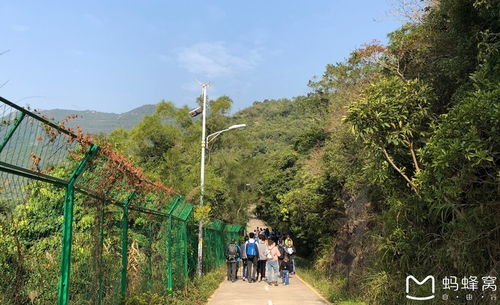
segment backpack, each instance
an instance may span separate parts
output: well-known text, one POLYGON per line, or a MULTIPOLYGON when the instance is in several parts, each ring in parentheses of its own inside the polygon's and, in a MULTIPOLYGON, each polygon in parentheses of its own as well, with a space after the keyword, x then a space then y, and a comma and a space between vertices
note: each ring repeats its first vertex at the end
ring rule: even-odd
POLYGON ((278 258, 279 259, 281 260, 284 259, 285 255, 285 250, 283 246, 280 246, 278 247, 280 254, 278 258))
POLYGON ((267 249, 266 252, 266 256, 267 260, 269 260, 273 259, 273 256, 271 252, 271 249, 267 249))
POLYGON ((237 256, 238 250, 236 245, 234 244, 230 244, 228 247, 228 259, 230 260, 234 260, 237 256))
POLYGON ((246 246, 246 251, 247 257, 251 258, 255 257, 256 253, 256 249, 255 249, 257 246, 255 242, 250 243, 250 241, 246 246))

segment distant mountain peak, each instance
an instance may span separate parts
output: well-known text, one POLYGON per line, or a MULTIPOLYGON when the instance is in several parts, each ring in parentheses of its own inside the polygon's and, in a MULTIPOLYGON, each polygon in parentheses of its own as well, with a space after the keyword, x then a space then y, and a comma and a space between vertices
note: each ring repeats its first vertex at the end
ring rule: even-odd
POLYGON ((123 113, 114 113, 102 112, 94 110, 80 110, 62 109, 40 110, 41 113, 49 118, 60 122, 70 115, 77 115, 77 119, 70 120, 67 125, 71 127, 80 126, 84 132, 95 134, 99 134, 101 133, 108 134, 113 130, 117 128, 131 129, 136 125, 141 122, 144 116, 154 113, 156 105, 150 104, 146 104, 123 113))

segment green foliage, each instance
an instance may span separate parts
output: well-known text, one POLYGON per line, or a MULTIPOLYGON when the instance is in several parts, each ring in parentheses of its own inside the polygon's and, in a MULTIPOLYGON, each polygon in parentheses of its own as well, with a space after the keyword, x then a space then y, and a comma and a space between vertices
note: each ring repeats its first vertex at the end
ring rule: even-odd
POLYGON ((224 266, 204 275, 200 278, 196 278, 194 281, 189 283, 187 287, 183 290, 176 291, 172 296, 163 296, 152 293, 144 293, 125 299, 125 305, 200 305, 204 304, 217 288, 224 277, 226 270, 224 266))
POLYGON ((327 133, 319 126, 312 126, 306 129, 301 133, 296 136, 294 143, 294 148, 297 152, 302 153, 306 153, 319 144, 321 144, 325 141, 327 137, 327 133))
POLYGON ((305 281, 319 291, 321 295, 334 304, 343 305, 363 305, 367 304, 361 301, 356 301, 354 297, 346 293, 347 278, 342 275, 336 275, 332 276, 326 273, 322 270, 318 270, 316 267, 311 265, 307 260, 298 257, 296 258, 297 266, 297 272, 301 279, 305 281))
POLYGON ((309 122, 295 135, 294 146, 297 154, 291 167, 280 168, 280 163, 288 161, 286 149, 269 156, 270 168, 262 178, 260 214, 276 227, 292 232, 299 248, 310 250, 309 255, 317 255, 326 271, 339 269, 336 248, 330 248, 329 236, 341 234, 342 224, 356 226, 356 212, 341 209, 344 204, 364 194, 372 205, 370 227, 363 240, 365 262, 355 273, 354 280, 362 284, 360 294, 371 304, 404 304, 403 294, 398 292, 407 274, 432 274, 438 277, 450 274, 487 274, 498 271, 500 237, 498 212, 499 158, 500 120, 499 108, 500 46, 498 36, 500 29, 498 3, 494 1, 443 0, 428 8, 420 24, 409 24, 390 34, 390 43, 386 48, 370 45, 354 52, 346 62, 327 66, 322 78, 309 82, 315 92, 307 99, 327 101, 329 111, 323 124, 309 122), (311 211, 320 210, 321 218, 312 217, 311 211), (329 229, 322 229, 323 224, 329 224, 329 229))
POLYGON ((207 221, 210 219, 211 208, 210 205, 205 205, 201 206, 198 206, 195 208, 194 217, 196 221, 198 221, 202 220, 206 222, 207 221))
POLYGON ((431 89, 425 84, 418 80, 406 81, 396 77, 391 77, 382 79, 365 90, 360 100, 350 105, 347 117, 347 122, 353 125, 357 134, 361 136, 367 143, 376 146, 391 146, 406 145, 411 139, 420 137, 431 119, 430 115, 429 106, 432 101, 432 96, 431 89))
MULTIPOLYGON (((327 65, 323 75, 308 82, 313 91, 306 96, 289 99, 266 100, 229 115, 232 100, 226 96, 209 101, 208 134, 244 122, 248 128, 226 133, 209 144, 207 151, 205 208, 196 210, 197 219, 219 218, 231 222, 246 222, 248 209, 256 204, 256 213, 274 228, 291 235, 300 254, 310 260, 316 259, 317 265, 300 272, 334 302, 346 302, 354 295, 370 304, 404 304, 403 284, 406 275, 484 275, 497 272, 500 259, 499 173, 500 157, 500 2, 492 0, 439 0, 422 12, 422 22, 406 24, 390 34, 387 47, 374 42, 354 51, 345 62, 327 65), (347 291, 345 279, 338 275, 338 270, 344 270, 342 252, 356 252, 356 264, 352 275, 353 289, 347 291), (353 208, 353 202, 364 203, 353 208)), ((132 130, 115 129, 109 136, 113 146, 127 155, 149 175, 171 185, 195 204, 200 196, 199 186, 201 122, 188 116, 189 108, 163 101, 132 130)), ((7 279, 0 287, 5 294, 16 276, 16 266, 21 266, 14 233, 18 233, 25 258, 37 267, 22 272, 42 274, 23 284, 29 291, 39 295, 43 285, 52 285, 56 268, 59 243, 55 236, 61 222, 59 189, 36 186, 27 206, 13 208, 4 202, 0 202, 0 258, 0 265, 7 279), (10 219, 16 220, 16 228, 9 225, 10 219)), ((167 298, 152 294, 142 294, 128 299, 128 304, 197 304, 211 292, 210 283, 167 298)), ((78 259, 84 260, 92 254, 87 248, 92 230, 92 218, 86 217, 77 208, 75 221, 78 259)), ((146 221, 138 217, 131 232, 141 247, 146 241, 142 228, 146 221)), ((108 239, 110 249, 116 249, 117 240, 108 239)), ((120 219, 111 217, 108 222, 118 224, 120 219)), ((75 270, 85 270, 83 263, 75 270)), ((76 283, 83 288, 84 280, 76 283)), ((210 230, 209 238, 216 239, 210 230)), ((106 257, 111 263, 113 255, 106 257)))

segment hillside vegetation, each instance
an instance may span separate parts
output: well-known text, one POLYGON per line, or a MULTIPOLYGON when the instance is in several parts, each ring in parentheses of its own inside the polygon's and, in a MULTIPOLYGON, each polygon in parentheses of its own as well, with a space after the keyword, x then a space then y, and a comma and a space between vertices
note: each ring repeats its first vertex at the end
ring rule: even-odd
MULTIPOLYGON (((224 134, 210 145, 207 198, 213 215, 232 221, 244 221, 247 204, 256 201, 258 215, 274 227, 293 236, 300 254, 315 259, 318 271, 333 274, 344 274, 350 262, 352 291, 370 304, 400 304, 404 303, 403 284, 407 274, 445 276, 485 275, 497 273, 500 256, 499 170, 500 160, 500 3, 496 1, 443 0, 430 2, 419 18, 390 33, 388 45, 370 43, 352 53, 346 61, 327 65, 324 74, 310 81, 311 93, 303 97, 259 102, 233 115, 227 115, 231 101, 227 96, 210 102, 209 134, 235 123, 247 123, 249 128, 224 134)), ((161 104, 154 115, 148 117, 130 132, 116 131, 110 135, 116 145, 152 174, 190 194, 195 203, 197 198, 200 123, 187 118, 187 109, 176 109, 170 104, 161 104), (162 124, 163 120, 176 120, 175 125, 162 124)))
MULTIPOLYGON (((273 227, 292 236, 299 254, 313 264, 312 268, 344 292, 338 297, 352 297, 374 305, 405 304, 404 283, 407 275, 445 277, 498 275, 500 262, 500 3, 496 0, 425 0, 426 7, 416 17, 389 35, 388 45, 372 42, 352 52, 344 62, 327 64, 324 74, 309 81, 310 93, 297 98, 260 101, 234 114, 229 114, 233 100, 226 95, 209 101, 208 134, 224 129, 233 124, 246 123, 248 127, 225 133, 209 143, 207 155, 205 207, 196 209, 197 217, 208 215, 232 223, 245 223, 249 206, 256 205, 257 215, 273 227), (350 286, 344 278, 348 271, 350 286)), ((199 202, 199 186, 201 122, 188 116, 189 108, 162 101, 132 129, 117 128, 107 136, 113 147, 127 156, 149 176, 173 187, 195 205, 199 202)), ((25 209, 41 212, 46 207, 33 197, 25 209)), ((436 299, 431 304, 452 304, 466 302, 436 299)), ((45 226, 49 218, 43 218, 38 225, 45 226)))
POLYGON ((124 113, 108 113, 90 110, 81 111, 62 109, 40 110, 40 113, 47 117, 56 121, 62 121, 71 116, 77 116, 68 122, 67 126, 73 128, 79 126, 88 133, 97 134, 108 134, 115 129, 120 128, 131 129, 141 121, 145 115, 149 115, 153 113, 155 109, 155 105, 144 105, 124 113))

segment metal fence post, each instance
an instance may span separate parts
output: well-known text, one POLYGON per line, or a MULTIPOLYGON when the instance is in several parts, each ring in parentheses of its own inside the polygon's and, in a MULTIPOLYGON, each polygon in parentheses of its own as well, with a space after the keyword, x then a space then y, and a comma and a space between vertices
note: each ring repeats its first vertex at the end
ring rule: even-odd
POLYGON ((172 221, 172 217, 170 214, 168 217, 168 227, 167 248, 167 252, 168 250, 167 257, 167 261, 168 259, 167 266, 167 290, 169 293, 172 291, 173 285, 173 276, 172 271, 173 267, 172 258, 172 227, 173 229, 172 221))
POLYGON ((183 255, 184 261, 184 275, 185 283, 187 283, 188 275, 189 277, 188 271, 189 273, 188 266, 188 245, 187 228, 187 224, 185 220, 183 223, 183 237, 182 237, 184 241, 184 251, 183 255))
POLYGON ((152 255, 153 249, 152 251, 153 233, 153 223, 149 221, 148 230, 148 247, 147 251, 148 262, 147 269, 148 267, 147 274, 147 289, 150 290, 152 289, 152 255))
POLYGON ((103 257, 104 235, 104 205, 100 206, 99 217, 99 251, 98 256, 99 254, 98 277, 98 305, 101 305, 103 300, 103 257))
POLYGON ((22 121, 26 114, 23 112, 21 112, 16 118, 14 124, 7 134, 4 137, 1 143, 0 144, 0 154, 4 148, 7 144, 10 139, 13 135, 15 131, 18 127, 22 121))
POLYGON ((128 255, 128 221, 129 205, 136 193, 132 192, 128 197, 123 204, 122 227, 121 235, 122 241, 121 258, 122 258, 121 281, 121 296, 123 300, 126 296, 127 286, 127 277, 128 255))
POLYGON ((62 246, 61 269, 58 290, 58 305, 65 305, 68 303, 69 295, 69 283, 71 259, 72 235, 73 213, 75 183, 77 179, 85 169, 88 162, 94 157, 98 150, 98 146, 94 144, 85 155, 83 160, 81 160, 71 177, 67 186, 64 205, 64 218, 63 225, 62 246))
POLYGON ((167 262, 167 292, 171 294, 173 287, 173 272, 172 249, 172 232, 173 226, 172 221, 173 219, 172 214, 180 202, 181 197, 177 197, 172 204, 168 211, 168 224, 167 251, 168 251, 167 256, 168 261, 167 262))

